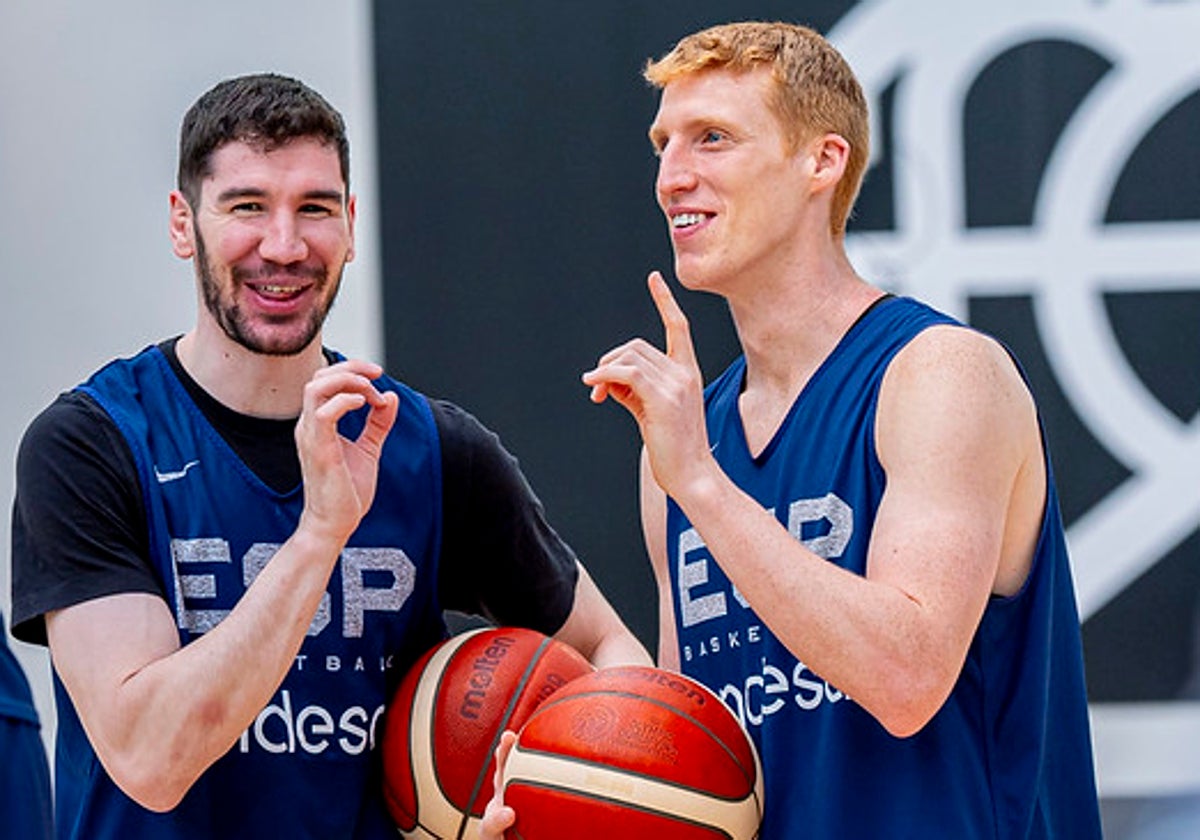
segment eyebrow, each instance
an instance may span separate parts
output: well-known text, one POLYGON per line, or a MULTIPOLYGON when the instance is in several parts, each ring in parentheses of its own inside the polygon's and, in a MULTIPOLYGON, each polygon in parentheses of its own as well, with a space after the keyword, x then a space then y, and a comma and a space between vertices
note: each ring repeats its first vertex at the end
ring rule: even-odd
MULTIPOLYGON (((266 196, 267 192, 261 188, 251 187, 232 187, 221 192, 216 198, 219 203, 225 203, 239 199, 250 198, 261 198, 266 196)), ((344 200, 344 193, 340 190, 311 190, 303 194, 304 198, 310 200, 324 200, 331 201, 341 204, 344 200)))
POLYGON ((647 136, 652 146, 656 152, 661 150, 661 145, 665 140, 665 133, 657 123, 653 123, 647 130, 647 136))

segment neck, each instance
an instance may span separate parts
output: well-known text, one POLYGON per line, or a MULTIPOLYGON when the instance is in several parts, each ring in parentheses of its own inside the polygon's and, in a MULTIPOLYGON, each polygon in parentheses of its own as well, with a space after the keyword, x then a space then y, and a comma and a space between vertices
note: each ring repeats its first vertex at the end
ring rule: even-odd
POLYGON ((805 386, 863 311, 883 293, 858 277, 845 258, 823 266, 809 266, 809 273, 802 270, 760 285, 759 294, 749 294, 740 299, 730 298, 731 310, 746 362, 745 382, 738 404, 747 444, 754 455, 763 451, 805 386))
POLYGON ((803 385, 833 350, 849 328, 867 307, 882 294, 880 290, 868 284, 856 274, 843 252, 834 251, 825 258, 791 266, 785 272, 744 285, 745 294, 728 299, 747 367, 746 388, 774 393, 790 400, 798 394, 803 385))
POLYGON ((183 336, 178 342, 176 350, 180 363, 192 378, 215 399, 230 409, 251 416, 273 419, 297 418, 302 408, 304 386, 325 362, 319 334, 304 350, 293 356, 273 356, 252 352, 221 333, 212 336, 200 326, 183 336))

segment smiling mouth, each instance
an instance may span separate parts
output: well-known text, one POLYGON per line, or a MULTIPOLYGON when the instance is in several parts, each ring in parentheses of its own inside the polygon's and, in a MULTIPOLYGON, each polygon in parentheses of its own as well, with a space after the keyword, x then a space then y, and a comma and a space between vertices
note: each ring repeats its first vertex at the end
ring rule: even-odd
POLYGON ((268 264, 252 270, 234 271, 234 279, 241 282, 244 286, 265 300, 284 302, 298 297, 320 282, 323 273, 319 268, 312 266, 279 266, 268 264))
POLYGON ((262 297, 278 300, 286 300, 298 296, 308 288, 309 284, 246 284, 262 297))
POLYGON ((673 229, 686 229, 697 225, 709 218, 707 214, 701 213, 690 212, 672 215, 670 218, 671 225, 673 229))

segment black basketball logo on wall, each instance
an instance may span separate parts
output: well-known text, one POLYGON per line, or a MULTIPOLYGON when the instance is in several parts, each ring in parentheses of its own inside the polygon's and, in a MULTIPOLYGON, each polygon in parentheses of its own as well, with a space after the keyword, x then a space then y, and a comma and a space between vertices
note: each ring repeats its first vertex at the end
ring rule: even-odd
MULTIPOLYGON (((1163 737, 1164 747, 1200 726, 1191 704, 1200 585, 1200 424, 1200 59, 1191 36, 1200 30, 1198 4, 1105 3, 940 4, 933 23, 910 1, 861 2, 828 33, 855 68, 873 104, 873 161, 847 242, 852 259, 864 276, 951 312, 1005 341, 1021 359, 1042 407, 1064 509, 1084 631, 1103 793, 1138 796, 1163 770, 1144 766, 1148 738, 1163 737), (1172 700, 1174 725, 1165 729, 1154 702, 1172 700)), ((1164 782, 1164 787, 1200 784, 1190 777, 1164 782)))

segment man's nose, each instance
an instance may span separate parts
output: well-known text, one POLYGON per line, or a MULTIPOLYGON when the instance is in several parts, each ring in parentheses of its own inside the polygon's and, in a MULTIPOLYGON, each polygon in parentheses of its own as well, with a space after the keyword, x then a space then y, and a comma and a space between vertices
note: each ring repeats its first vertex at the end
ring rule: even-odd
POLYGON ((279 213, 270 220, 259 247, 260 255, 265 259, 280 264, 288 264, 298 262, 306 258, 308 254, 308 248, 297 221, 291 214, 279 213))

